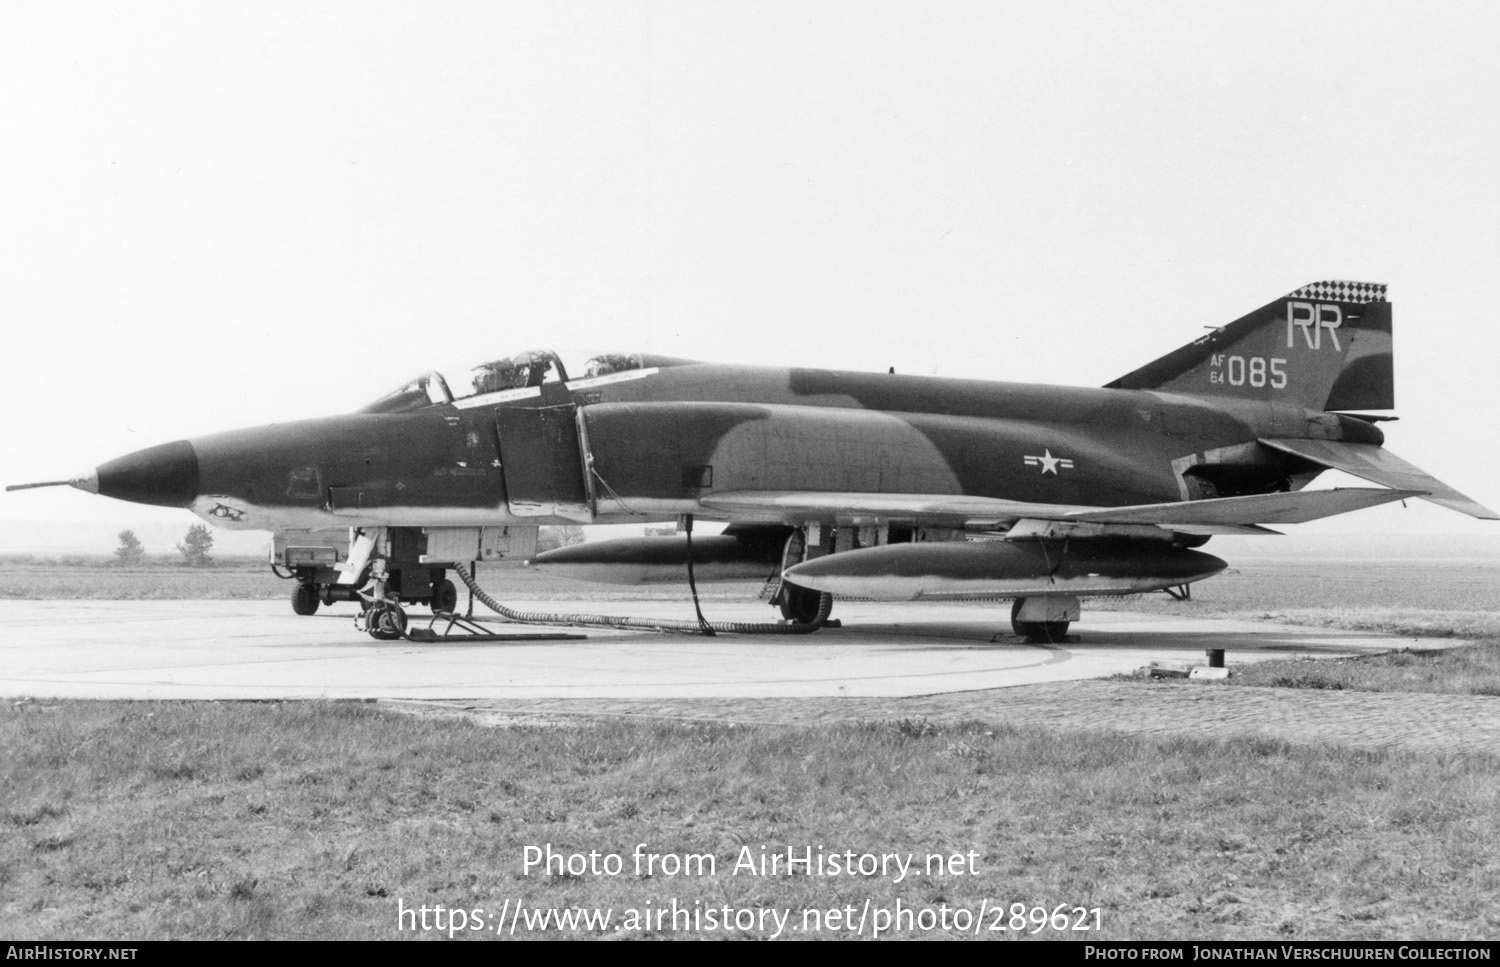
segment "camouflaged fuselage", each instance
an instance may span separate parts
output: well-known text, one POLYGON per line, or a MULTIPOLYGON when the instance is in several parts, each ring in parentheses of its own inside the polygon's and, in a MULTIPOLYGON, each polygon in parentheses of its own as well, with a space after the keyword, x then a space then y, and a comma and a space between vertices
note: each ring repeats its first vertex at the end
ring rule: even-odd
POLYGON ((1296 458, 1255 445, 1260 436, 1380 442, 1379 430, 1361 421, 1283 404, 1137 390, 1084 388, 832 371, 689 364, 640 370, 611 378, 548 384, 519 399, 435 404, 400 413, 344 415, 210 435, 131 454, 99 468, 100 494, 186 507, 223 526, 277 530, 358 525, 447 526, 636 521, 688 513, 719 517, 700 502, 718 493, 771 491, 980 496, 1041 503, 1116 506, 1264 492, 1309 469, 1296 458))

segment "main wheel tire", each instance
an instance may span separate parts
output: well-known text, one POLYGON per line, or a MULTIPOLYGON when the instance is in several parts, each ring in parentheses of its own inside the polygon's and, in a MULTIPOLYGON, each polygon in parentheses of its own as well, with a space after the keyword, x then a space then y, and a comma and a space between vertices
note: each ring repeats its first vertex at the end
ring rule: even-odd
POLYGON ((1022 631, 1028 642, 1057 644, 1063 642, 1070 625, 1070 621, 1054 621, 1050 622, 1020 622, 1022 631))
POLYGON ((318 588, 314 583, 298 581, 291 595, 291 602, 294 613, 301 616, 313 615, 318 609, 320 601, 318 588))
POLYGON ((458 592, 452 581, 445 579, 433 585, 433 593, 429 603, 432 611, 437 612, 455 612, 458 601, 458 592))
POLYGON ((809 624, 816 619, 821 602, 821 593, 789 582, 783 582, 782 589, 777 599, 783 617, 791 621, 802 624, 809 624))
POLYGON ((1011 612, 1011 623, 1013 631, 1017 636, 1026 638, 1028 642, 1057 644, 1062 642, 1070 625, 1069 620, 1045 622, 1022 621, 1019 616, 1026 598, 1019 598, 1014 600, 1011 612))

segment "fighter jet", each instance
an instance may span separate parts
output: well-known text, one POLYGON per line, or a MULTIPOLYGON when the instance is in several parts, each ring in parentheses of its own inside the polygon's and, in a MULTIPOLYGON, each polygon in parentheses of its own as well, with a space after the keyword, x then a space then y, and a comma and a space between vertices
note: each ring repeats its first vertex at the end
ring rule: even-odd
POLYGON ((681 573, 690 561, 703 579, 769 574, 778 585, 773 600, 787 621, 821 625, 835 595, 887 600, 1010 599, 1015 632, 1035 640, 1060 640, 1079 615, 1082 597, 1181 589, 1226 567, 1224 561, 1196 549, 1216 535, 1276 533, 1270 529, 1415 496, 1481 519, 1497 514, 1385 450, 1380 413, 1393 409, 1391 308, 1384 285, 1334 281, 1309 284, 1097 389, 874 373, 745 367, 629 352, 596 356, 575 376, 552 351, 522 352, 461 371, 424 373, 351 414, 207 435, 132 452, 63 483, 115 499, 189 509, 215 526, 275 531, 273 564, 296 581, 292 606, 301 614, 338 599, 363 601, 377 638, 402 631, 401 603, 425 602, 441 612, 453 610, 457 592, 446 574, 477 561, 519 556, 576 576, 631 581, 681 573), (535 553, 539 525, 643 522, 728 521, 725 532, 707 539, 625 538, 535 553), (1379 486, 1309 491, 1305 485, 1329 468, 1379 486))

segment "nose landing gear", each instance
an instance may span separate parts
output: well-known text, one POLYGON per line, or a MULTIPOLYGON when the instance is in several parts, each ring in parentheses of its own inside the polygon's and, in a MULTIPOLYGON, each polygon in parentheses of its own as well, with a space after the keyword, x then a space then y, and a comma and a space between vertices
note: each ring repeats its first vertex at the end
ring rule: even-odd
POLYGON ((404 611, 398 604, 388 601, 376 600, 356 618, 356 627, 366 631, 375 640, 397 640, 404 637, 407 627, 407 617, 404 611))
POLYGON ((403 638, 407 625, 407 616, 400 606, 398 595, 389 589, 389 580, 384 559, 377 558, 371 564, 369 581, 358 593, 365 605, 355 620, 356 628, 365 631, 373 638, 384 641, 403 638))

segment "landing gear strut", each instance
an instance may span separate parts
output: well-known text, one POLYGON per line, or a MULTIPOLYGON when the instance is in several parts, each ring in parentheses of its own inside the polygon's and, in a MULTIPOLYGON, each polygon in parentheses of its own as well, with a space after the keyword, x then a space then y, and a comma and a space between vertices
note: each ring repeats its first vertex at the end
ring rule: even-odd
POLYGON ((380 557, 371 562, 369 582, 358 592, 365 605, 355 622, 357 627, 367 632, 373 639, 385 641, 403 638, 407 626, 407 617, 400 605, 398 595, 389 588, 390 578, 386 570, 386 561, 380 557))

